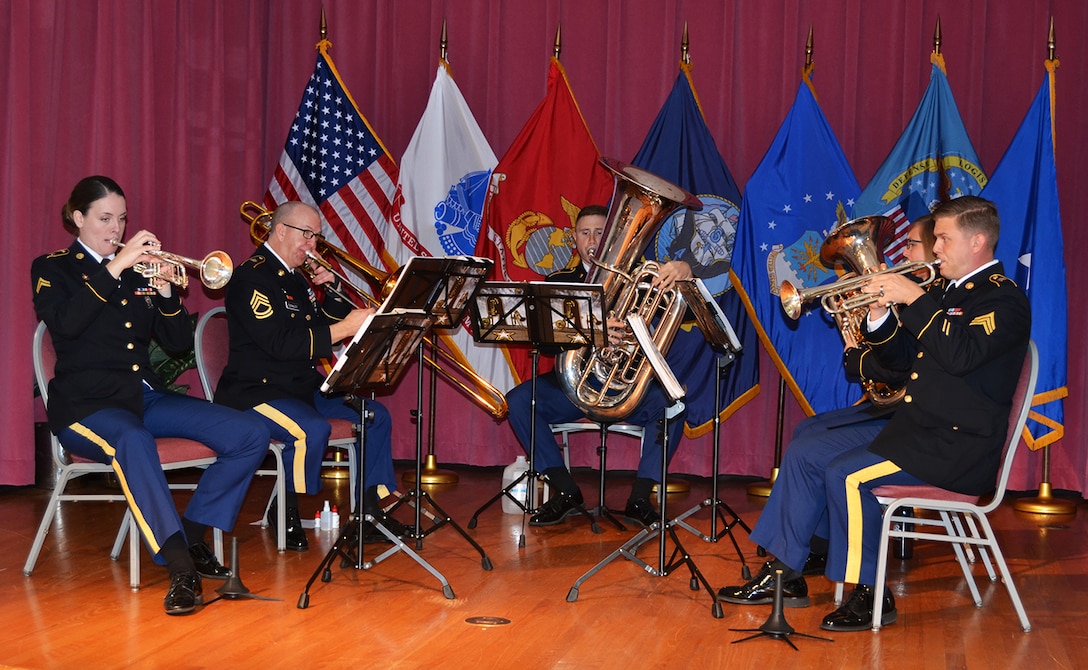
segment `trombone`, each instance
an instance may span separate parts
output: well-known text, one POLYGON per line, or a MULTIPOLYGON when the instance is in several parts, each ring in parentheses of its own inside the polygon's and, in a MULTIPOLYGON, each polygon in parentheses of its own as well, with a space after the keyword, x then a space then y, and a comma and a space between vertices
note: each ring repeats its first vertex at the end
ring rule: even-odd
MULTIPOLYGON (((308 259, 303 268, 312 279, 316 265, 329 271, 340 281, 341 287, 326 287, 343 299, 354 304, 359 303, 345 292, 346 288, 372 306, 379 307, 382 299, 388 295, 397 279, 398 271, 386 273, 355 257, 319 236, 317 240, 318 254, 307 253, 308 259), (333 266, 322 254, 331 254, 363 276, 378 289, 376 298, 370 295, 333 266)), ((495 418, 500 419, 506 416, 508 407, 505 397, 498 389, 451 353, 436 344, 432 337, 425 337, 423 341, 435 354, 434 358, 424 356, 423 361, 495 418), (442 366, 437 359, 442 358, 467 377, 476 388, 471 387, 442 366)), ((270 231, 272 213, 253 201, 244 201, 240 207, 240 214, 250 225, 250 236, 255 245, 264 244, 270 231)))
MULTIPOLYGON (((210 289, 218 289, 224 287, 229 281, 233 272, 233 262, 226 252, 218 250, 212 251, 200 261, 157 249, 143 251, 144 254, 157 257, 159 262, 151 263, 137 262, 131 268, 147 279, 160 279, 171 283, 182 289, 187 289, 189 279, 185 267, 196 269, 202 284, 210 289)), ((127 246, 118 240, 110 240, 111 244, 118 247, 127 246)))
POLYGON ((781 283, 779 296, 784 310, 790 318, 795 320, 800 317, 803 303, 819 297, 824 308, 828 313, 836 315, 865 307, 877 301, 884 294, 880 293, 865 293, 861 291, 862 287, 872 279, 885 275, 898 274, 907 275, 926 270, 928 274, 918 285, 925 286, 933 282, 938 275, 939 260, 933 262, 917 261, 902 263, 886 269, 860 275, 852 275, 829 284, 800 290, 787 280, 781 283))

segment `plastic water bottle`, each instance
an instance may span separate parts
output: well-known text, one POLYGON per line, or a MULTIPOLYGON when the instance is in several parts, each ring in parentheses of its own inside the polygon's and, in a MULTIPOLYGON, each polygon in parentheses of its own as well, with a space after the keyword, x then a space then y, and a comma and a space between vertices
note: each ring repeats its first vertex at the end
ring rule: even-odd
MULTIPOLYGON (((511 496, 526 505, 528 489, 528 478, 522 478, 510 491, 510 496, 503 496, 501 501, 503 512, 509 514, 520 514, 524 511, 509 497, 511 496)), ((524 455, 518 455, 514 463, 507 466, 503 471, 502 484, 503 489, 509 486, 523 474, 528 471, 528 464, 524 455)))
POLYGON ((325 499, 320 515, 320 530, 331 530, 332 518, 332 513, 329 501, 325 499))

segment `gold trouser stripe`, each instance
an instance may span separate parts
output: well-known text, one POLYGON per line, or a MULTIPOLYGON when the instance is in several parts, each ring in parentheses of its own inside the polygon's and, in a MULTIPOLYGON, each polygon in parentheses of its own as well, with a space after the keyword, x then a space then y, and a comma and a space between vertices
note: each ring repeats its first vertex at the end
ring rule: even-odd
POLYGON ((286 430, 294 439, 295 451, 292 466, 296 492, 307 494, 306 485, 305 461, 307 450, 306 433, 292 418, 267 403, 263 403, 254 407, 256 411, 286 430))
POLYGON ((862 484, 900 471, 901 467, 890 461, 883 461, 850 474, 845 480, 848 520, 848 545, 845 582, 855 584, 860 580, 863 523, 861 499, 859 488, 862 484))
POLYGON ((125 475, 115 458, 115 449, 103 438, 85 426, 77 422, 69 426, 73 431, 82 436, 100 448, 110 459, 110 464, 116 475, 134 518, 141 533, 147 542, 153 554, 158 554, 161 548, 143 514, 141 509, 136 505, 125 475))

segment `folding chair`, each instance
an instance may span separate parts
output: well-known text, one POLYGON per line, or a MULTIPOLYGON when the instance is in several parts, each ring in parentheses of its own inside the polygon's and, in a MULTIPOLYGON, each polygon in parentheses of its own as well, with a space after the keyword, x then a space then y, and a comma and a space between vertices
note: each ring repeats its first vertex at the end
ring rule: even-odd
MULTIPOLYGON (((65 493, 69 482, 86 475, 113 473, 111 466, 87 459, 65 451, 56 436, 50 433, 52 459, 58 474, 55 486, 28 555, 23 572, 27 577, 32 574, 48 533, 61 502, 89 501, 110 502, 126 502, 123 494, 93 493, 65 493)), ((166 471, 190 468, 205 468, 216 460, 216 453, 198 441, 181 438, 161 438, 156 440, 161 464, 166 471)), ((40 322, 34 334, 33 343, 33 358, 35 377, 44 403, 48 406, 48 382, 52 378, 56 361, 56 356, 44 322, 40 322)), ((119 559, 126 534, 129 539, 130 587, 137 590, 140 585, 140 535, 131 511, 126 504, 126 511, 111 551, 111 559, 119 559)), ((219 561, 223 560, 223 542, 221 528, 214 530, 214 550, 219 561)), ((195 489, 193 484, 171 484, 172 489, 195 489)))
MULTIPOLYGON (((210 401, 227 362, 229 351, 229 337, 225 307, 219 306, 204 313, 199 320, 195 332, 195 355, 198 373, 205 397, 210 401)), ((284 443, 273 440, 268 447, 275 457, 275 469, 259 469, 255 474, 264 476, 273 475, 277 479, 261 518, 261 525, 267 525, 267 512, 274 498, 277 502, 277 548, 280 553, 286 550, 285 474, 282 454, 284 443)), ((329 447, 344 449, 348 454, 349 478, 354 483, 357 470, 356 437, 353 422, 341 419, 329 419, 333 429, 328 443, 329 447)), ((355 487, 350 485, 350 503, 352 511, 356 508, 355 487)), ((325 460, 322 465, 338 465, 337 461, 325 460)))
MULTIPOLYGON (((992 583, 998 579, 987 554, 992 554, 1024 631, 1031 631, 1030 623, 988 517, 1002 502, 1034 394, 1038 370, 1038 355, 1035 343, 1030 342, 1012 404, 1008 425, 1008 431, 995 491, 984 505, 980 497, 961 494, 930 485, 889 485, 875 488, 874 492, 884 508, 874 593, 882 594, 885 587, 890 538, 905 538, 951 543, 975 604, 979 608, 983 603, 970 566, 972 546, 978 549, 992 583), (910 525, 929 527, 930 533, 909 529, 897 511, 911 507, 921 513, 909 520, 910 525), (960 518, 966 519, 966 531, 960 518)), ((873 631, 879 630, 883 606, 883 597, 874 597, 873 631)), ((840 582, 836 588, 836 602, 841 601, 843 588, 840 582)))

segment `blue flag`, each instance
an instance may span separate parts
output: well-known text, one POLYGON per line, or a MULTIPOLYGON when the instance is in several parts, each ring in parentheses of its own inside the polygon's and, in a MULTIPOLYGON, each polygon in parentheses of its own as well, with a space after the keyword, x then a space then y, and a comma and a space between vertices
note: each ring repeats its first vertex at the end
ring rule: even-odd
MULTIPOLYGON (((722 380, 720 417, 724 420, 758 392, 758 337, 741 301, 732 287, 730 268, 739 216, 740 192, 717 148, 696 98, 690 76, 690 65, 682 64, 676 82, 634 160, 634 164, 678 185, 699 197, 704 205, 701 211, 682 210, 666 220, 646 254, 649 259, 686 261, 715 297, 741 342, 742 349, 722 380)), ((712 429, 714 413, 715 354, 697 327, 686 323, 677 334, 667 356, 667 362, 687 389, 687 436, 696 438, 712 429)))
POLYGON ((1067 295, 1055 160, 1052 107, 1052 82, 1057 61, 1048 61, 1048 75, 1020 127, 981 195, 996 204, 1001 221, 1001 232, 996 252, 1006 271, 1028 295, 1033 314, 1031 335, 1039 349, 1039 371, 1037 389, 1027 427, 1030 436, 1026 441, 1031 449, 1043 448, 1064 436, 1063 398, 1067 397, 1067 295))
POLYGON ((930 56, 933 63, 930 82, 916 111, 891 152, 858 198, 854 210, 857 216, 882 214, 895 222, 895 234, 885 250, 889 264, 897 264, 903 261, 907 234, 911 222, 928 213, 936 203, 963 195, 978 195, 986 184, 986 176, 979 165, 979 160, 966 132, 948 82, 942 56, 935 54, 930 56))
POLYGON ((843 343, 836 325, 817 302, 808 304, 798 320, 791 320, 782 309, 779 297, 780 284, 786 279, 799 288, 811 287, 837 280, 836 273, 820 264, 819 251, 828 231, 854 202, 860 188, 834 134, 817 103, 806 75, 793 105, 764 157, 746 185, 734 255, 734 271, 741 281, 738 290, 756 320, 760 336, 788 385, 808 415, 846 406, 862 397, 861 387, 846 380, 841 363, 843 343))

